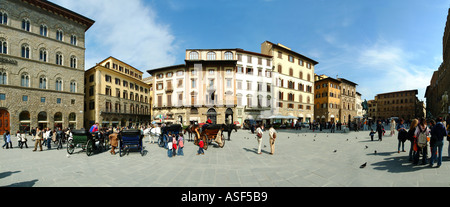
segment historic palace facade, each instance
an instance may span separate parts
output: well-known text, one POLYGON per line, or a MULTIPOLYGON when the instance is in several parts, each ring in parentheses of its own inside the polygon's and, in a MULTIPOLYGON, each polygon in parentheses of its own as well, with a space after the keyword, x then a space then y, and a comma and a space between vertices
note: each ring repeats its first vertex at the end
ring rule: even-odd
POLYGON ((85 72, 85 87, 86 91, 85 96, 85 128, 88 128, 97 122, 102 126, 106 127, 111 126, 137 126, 150 123, 150 85, 143 81, 143 72, 113 57, 109 57, 85 72))
POLYGON ((449 102, 450 88, 450 32, 450 8, 448 15, 443 37, 443 62, 438 69, 434 72, 430 81, 430 85, 426 89, 426 95, 425 93, 426 100, 426 104, 427 118, 436 118, 440 116, 446 119, 450 119, 450 106, 449 102))
POLYGON ((32 127, 48 127, 52 128, 61 127, 82 128, 84 117, 83 113, 84 93, 85 45, 85 32, 93 25, 94 21, 48 1, 40 0, 1 0, 0 5, 0 111, 0 135, 8 130, 14 133, 18 130, 27 131, 32 127))

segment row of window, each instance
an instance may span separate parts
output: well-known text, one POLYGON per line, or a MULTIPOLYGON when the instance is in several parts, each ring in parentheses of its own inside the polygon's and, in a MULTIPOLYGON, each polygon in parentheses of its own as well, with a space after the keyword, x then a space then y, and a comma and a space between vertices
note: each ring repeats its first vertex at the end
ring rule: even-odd
MULTIPOLYGON (((291 67, 289 70, 289 76, 295 77, 294 74, 293 70, 291 67)), ((280 65, 278 65, 277 69, 278 73, 282 74, 282 66, 280 65)), ((304 79, 303 72, 301 71, 300 70, 298 78, 302 79, 303 81, 304 79)), ((307 74, 306 79, 307 81, 311 82, 311 74, 307 74)))
MULTIPOLYGON (((294 104, 290 103, 288 103, 287 106, 288 109, 294 109, 294 104)), ((278 106, 279 108, 283 108, 284 105, 283 102, 278 102, 278 106)), ((301 104, 298 104, 298 108, 299 110, 303 110, 304 108, 305 107, 301 104)), ((311 110, 311 106, 309 105, 308 104, 305 108, 307 109, 305 110, 311 110)))
MULTIPOLYGON (((148 97, 146 96, 140 95, 140 97, 138 93, 135 94, 132 92, 129 93, 129 98, 128 95, 128 91, 124 90, 123 93, 122 98, 140 102, 148 103, 148 97)), ((110 86, 106 86, 105 91, 105 95, 112 96, 112 90, 110 86)), ((116 88, 116 94, 115 94, 117 98, 121 98, 121 90, 116 88)), ((93 90, 94 90, 94 86, 91 86, 89 91, 89 95, 92 96, 94 95, 93 90)))
MULTIPOLYGON (((128 81, 122 80, 118 78, 115 78, 115 84, 120 86, 122 81, 123 85, 123 87, 128 87, 129 84, 130 89, 133 89, 137 91, 148 93, 148 89, 138 85, 139 84, 131 83, 128 84, 128 81)), ((109 75, 105 75, 105 81, 109 83, 112 83, 112 77, 109 75)), ((91 81, 91 77, 90 79, 90 83, 91 82, 93 82, 93 77, 91 81)), ((90 76, 92 77, 94 76, 92 75, 90 76)))
MULTIPOLYGON (((295 97, 294 97, 295 95, 291 93, 288 93, 287 100, 285 101, 295 101, 295 97)), ((284 92, 279 92, 278 95, 279 101, 283 101, 284 99, 284 92)), ((299 101, 297 102, 304 103, 305 103, 302 95, 299 95, 299 101)), ((309 104, 311 103, 311 99, 308 95, 307 98, 307 99, 306 103, 309 104)))
MULTIPOLYGON (((31 52, 30 45, 26 43, 25 43, 21 45, 21 56, 22 58, 31 59, 31 52)), ((45 62, 49 62, 49 54, 46 48, 40 48, 39 51, 39 61, 45 62)), ((62 66, 64 66, 64 57, 62 53, 57 51, 55 54, 54 64, 62 66)), ((8 44, 5 39, 1 38, 0 41, 0 54, 8 54, 8 44)), ((70 61, 69 66, 72 68, 77 68, 78 64, 77 65, 78 59, 76 56, 72 55, 70 58, 70 61)))
MULTIPOLYGON (((26 18, 25 17, 22 21, 21 25, 21 29, 28 32, 32 32, 31 29, 31 23, 30 19, 26 18)), ((45 37, 49 37, 49 30, 46 24, 41 24, 39 28, 39 33, 40 35, 45 37)), ((0 24, 8 25, 8 14, 4 11, 0 11, 0 24)), ((55 33, 55 39, 59 41, 64 41, 64 33, 62 29, 57 29, 55 33)), ((70 37, 70 44, 77 46, 77 36, 73 34, 70 37)))
MULTIPOLYGON (((305 65, 305 61, 301 60, 303 59, 298 58, 298 64, 299 66, 303 66, 305 65)), ((291 55, 288 55, 288 61, 293 63, 295 62, 295 58, 291 55)), ((283 59, 283 53, 280 51, 278 51, 278 57, 279 59, 283 59)), ((308 62, 306 62, 306 68, 310 69, 312 68, 312 64, 308 62)))
MULTIPOLYGON (((124 69, 124 67, 114 63, 113 64, 112 68, 121 72, 125 72, 124 73, 136 78, 140 80, 142 80, 142 75, 141 75, 137 73, 133 72, 133 70, 131 70, 125 67, 124 69)), ((107 62, 105 65, 105 67, 109 69, 110 67, 110 62, 107 62)))
MULTIPOLYGON (((20 86, 25 87, 31 87, 30 80, 30 76, 29 74, 25 72, 20 75, 21 79, 20 86)), ((49 85, 47 77, 43 75, 39 77, 39 88, 42 89, 49 89, 49 85)), ((0 85, 8 85, 8 75, 5 70, 0 70, 0 85)), ((55 89, 57 91, 62 91, 64 90, 62 78, 57 78, 54 83, 55 89)), ((70 83, 70 87, 69 90, 72 94, 77 92, 77 85, 76 81, 72 80, 70 83)))
MULTIPOLYGON (((117 113, 122 113, 141 114, 148 114, 150 113, 149 108, 148 106, 141 105, 135 104, 137 105, 131 104, 129 104, 129 107, 127 106, 128 104, 123 104, 123 108, 122 109, 122 104, 118 102, 115 103, 114 108, 112 106, 112 102, 107 100, 105 103, 105 108, 102 109, 102 111, 112 113, 112 112, 117 113), (129 110, 128 112, 127 107, 129 110)), ((89 103, 89 110, 95 110, 95 102, 94 100, 90 100, 89 103)), ((85 112, 86 110, 86 104, 85 106, 85 112)))
MULTIPOLYGON (((29 100, 29 96, 27 95, 23 95, 22 98, 22 102, 28 102, 29 100)), ((5 101, 7 99, 6 94, 0 93, 0 100, 5 101)), ((47 97, 40 97, 40 102, 43 103, 47 103, 47 97)), ((63 100, 60 98, 56 98, 56 102, 54 103, 58 104, 62 104, 63 100)), ((71 99, 70 102, 71 105, 75 105, 76 101, 75 99, 71 99)))

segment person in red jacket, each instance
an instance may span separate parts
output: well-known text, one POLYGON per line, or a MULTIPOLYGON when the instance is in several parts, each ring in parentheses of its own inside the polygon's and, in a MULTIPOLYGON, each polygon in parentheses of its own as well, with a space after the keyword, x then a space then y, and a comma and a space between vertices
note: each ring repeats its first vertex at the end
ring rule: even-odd
POLYGON ((204 155, 204 149, 203 151, 204 144, 203 140, 200 140, 198 146, 199 144, 199 149, 197 155, 201 154, 204 155))

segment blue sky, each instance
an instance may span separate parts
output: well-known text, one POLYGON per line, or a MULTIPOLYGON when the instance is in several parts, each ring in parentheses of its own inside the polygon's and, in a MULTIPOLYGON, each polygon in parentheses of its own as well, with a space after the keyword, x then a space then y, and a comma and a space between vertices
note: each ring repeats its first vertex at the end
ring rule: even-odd
POLYGON ((183 63, 186 49, 199 48, 240 48, 260 53, 260 44, 266 40, 283 44, 302 54, 319 62, 315 69, 316 73, 334 77, 338 76, 359 83, 357 89, 362 95, 363 99, 372 100, 376 94, 401 90, 419 89, 419 99, 424 100, 423 96, 432 74, 442 62, 442 38, 450 4, 450 0, 380 0, 376 1, 360 0, 245 0, 239 1, 219 0, 74 0, 51 0, 51 1, 97 21, 87 33, 86 70, 109 56, 113 56, 136 67, 142 71, 154 68, 183 63))

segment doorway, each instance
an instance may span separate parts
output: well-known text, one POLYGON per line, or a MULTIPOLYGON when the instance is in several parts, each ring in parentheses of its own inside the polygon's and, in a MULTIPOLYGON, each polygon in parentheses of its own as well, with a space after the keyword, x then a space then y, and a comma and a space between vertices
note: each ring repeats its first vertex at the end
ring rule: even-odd
POLYGON ((10 115, 8 111, 3 109, 0 109, 0 135, 3 135, 6 131, 10 131, 10 115))

